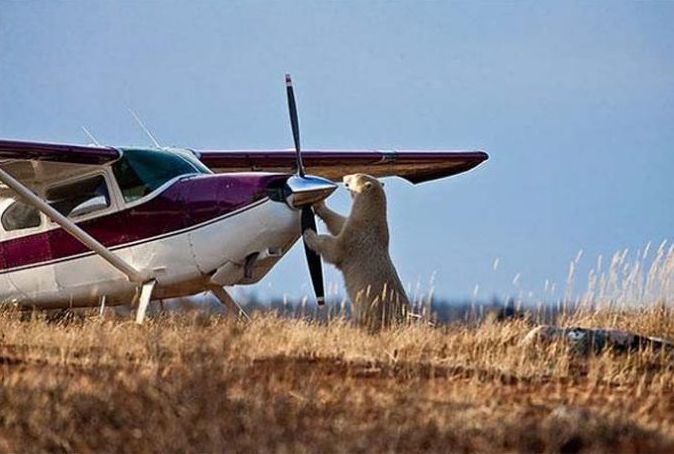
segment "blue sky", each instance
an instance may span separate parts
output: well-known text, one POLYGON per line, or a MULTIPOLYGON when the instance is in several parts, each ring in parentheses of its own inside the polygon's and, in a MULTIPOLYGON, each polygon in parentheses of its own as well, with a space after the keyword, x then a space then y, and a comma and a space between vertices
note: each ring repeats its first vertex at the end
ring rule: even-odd
MULTIPOLYGON (((595 256, 672 238, 674 195, 674 26, 674 2, 251 2, 0 2, 0 137, 87 143, 79 127, 85 126, 107 145, 148 144, 125 107, 136 110, 163 144, 201 148, 271 148, 293 146, 287 118, 283 74, 291 71, 295 81, 305 148, 457 148, 486 150, 492 159, 468 174, 419 186, 391 179, 386 185, 390 202, 391 253, 404 281, 426 287, 434 274, 436 294, 456 299, 470 295, 479 283, 478 298, 511 294, 523 289, 540 292, 546 279, 563 283, 569 261, 582 249, 588 268, 595 256), (511 282, 519 272, 518 287, 511 282)), ((303 295, 309 291, 302 250, 297 246, 257 289, 265 294, 303 295)), ((348 212, 348 198, 341 193, 328 202, 337 209, 348 212)), ((340 283, 339 274, 329 269, 327 280, 340 283)))

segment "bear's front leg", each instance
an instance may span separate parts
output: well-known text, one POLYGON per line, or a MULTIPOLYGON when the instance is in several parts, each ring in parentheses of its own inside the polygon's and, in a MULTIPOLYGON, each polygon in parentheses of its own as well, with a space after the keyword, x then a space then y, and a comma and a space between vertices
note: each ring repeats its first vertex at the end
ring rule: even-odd
POLYGON ((312 228, 305 231, 303 237, 308 247, 316 252, 323 257, 323 259, 332 264, 337 265, 341 262, 341 254, 337 238, 329 235, 318 235, 312 228))
POLYGON ((346 218, 331 210, 327 207, 324 201, 322 201, 313 205, 313 207, 315 212, 323 221, 326 225, 329 231, 332 235, 337 236, 341 232, 346 221, 346 218))

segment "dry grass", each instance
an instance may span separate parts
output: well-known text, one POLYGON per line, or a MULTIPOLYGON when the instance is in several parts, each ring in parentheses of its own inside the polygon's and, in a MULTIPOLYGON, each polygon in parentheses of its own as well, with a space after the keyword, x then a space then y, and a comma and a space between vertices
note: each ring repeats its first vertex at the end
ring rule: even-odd
MULTIPOLYGON (((324 324, 257 314, 249 325, 217 316, 179 315, 156 317, 140 327, 126 320, 103 320, 94 316, 67 324, 47 323, 43 317, 24 322, 16 312, 0 313, 0 452, 68 451, 143 452, 438 452, 674 452, 674 358, 663 352, 642 351, 623 355, 607 352, 587 357, 575 356, 561 343, 533 348, 518 344, 531 327, 525 320, 460 324, 432 328, 422 323, 372 335, 337 319, 324 324)), ((646 247, 630 263, 626 253, 617 254, 606 269, 593 270, 588 288, 577 301, 580 311, 564 314, 558 322, 568 326, 615 327, 674 340, 674 251, 662 244, 648 263, 646 247)), ((569 287, 574 283, 573 265, 569 274, 569 287)))
MULTIPOLYGON (((674 448, 674 368, 671 358, 646 351, 622 357, 607 353, 587 358, 574 357, 561 344, 531 351, 517 343, 530 328, 525 322, 487 323, 477 327, 453 326, 438 328, 411 326, 373 336, 338 321, 325 325, 258 315, 249 325, 218 317, 173 316, 153 319, 141 328, 130 322, 91 319, 66 325, 49 324, 42 320, 23 321, 10 312, 0 317, 1 344, 0 351, 0 451, 112 451, 147 452, 206 451, 275 452, 473 451, 578 451, 673 452, 674 448)), ((621 314, 595 312, 569 322, 631 327, 643 333, 674 338, 674 313, 660 309, 621 314)))

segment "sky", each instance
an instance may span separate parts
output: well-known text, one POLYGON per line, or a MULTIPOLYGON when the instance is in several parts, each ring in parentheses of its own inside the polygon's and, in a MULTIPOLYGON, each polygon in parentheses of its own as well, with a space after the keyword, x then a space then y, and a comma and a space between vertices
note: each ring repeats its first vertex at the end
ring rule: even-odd
MULTIPOLYGON (((411 2, 396 1, 194 2, 0 2, 0 137, 88 144, 80 128, 85 125, 101 143, 112 145, 150 145, 126 109, 133 108, 163 145, 223 149, 292 147, 283 76, 293 74, 304 148, 479 149, 489 152, 490 160, 467 174, 416 186, 395 178, 386 180, 392 257, 404 283, 449 299, 503 297, 524 291, 540 295, 546 279, 563 287, 569 262, 583 251, 579 269, 586 272, 598 255, 673 239, 674 218, 674 2, 411 2)), ((254 290, 263 295, 301 296, 310 293, 309 277, 299 243, 254 290)), ((327 204, 347 214, 350 202, 343 187, 327 204)), ((328 285, 341 290, 341 277, 327 266, 328 285)))

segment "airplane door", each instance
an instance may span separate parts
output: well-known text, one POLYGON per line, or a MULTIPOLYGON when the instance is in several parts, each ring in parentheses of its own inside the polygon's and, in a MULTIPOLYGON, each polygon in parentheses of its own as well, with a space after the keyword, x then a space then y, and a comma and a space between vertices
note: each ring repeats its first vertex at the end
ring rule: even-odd
MULTIPOLYGON (((46 189, 45 194, 49 204, 100 242, 109 243, 109 235, 115 235, 118 230, 118 226, 113 215, 116 209, 115 199, 111 197, 105 173, 98 172, 61 182, 46 189)), ((58 226, 50 233, 50 246, 54 257, 59 261, 55 266, 56 280, 63 294, 74 300, 92 297, 97 293, 97 285, 117 278, 121 280, 126 279, 104 260, 93 253, 78 240, 58 226)))

